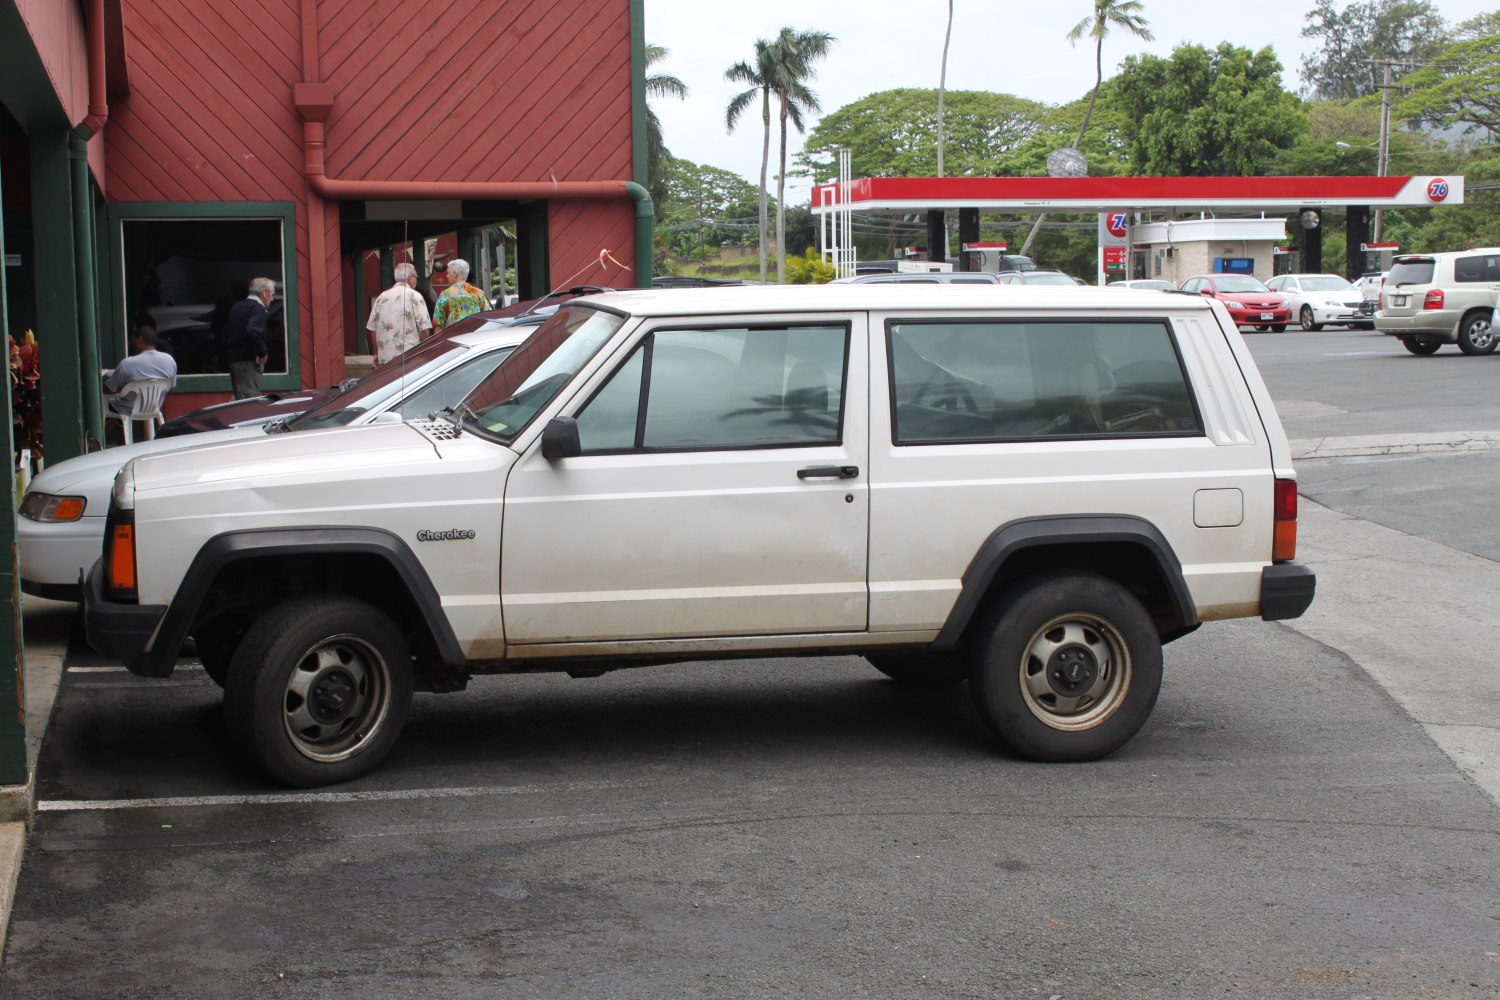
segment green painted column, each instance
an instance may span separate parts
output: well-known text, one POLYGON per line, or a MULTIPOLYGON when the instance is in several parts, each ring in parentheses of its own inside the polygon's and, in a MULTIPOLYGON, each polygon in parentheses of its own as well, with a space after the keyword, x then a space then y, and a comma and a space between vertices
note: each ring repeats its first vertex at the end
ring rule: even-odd
MULTIPOLYGON (((8 460, 5 495, 8 501, 0 521, 0 550, 5 554, 0 563, 0 600, 4 605, 0 618, 0 786, 25 784, 27 776, 24 676, 22 668, 24 649, 16 536, 17 502, 14 466, 8 462, 15 452, 12 423, 6 419, 4 435, 8 460)), ((0 330, 9 329, 4 268, 0 266, 0 330)), ((0 404, 8 415, 12 407, 10 378, 2 378, 0 382, 0 404)), ((5 251, 3 224, 0 224, 0 261, 5 251)))
POLYGON ((104 438, 102 410, 102 382, 97 347, 99 341, 93 230, 93 196, 88 161, 88 142, 75 131, 68 136, 72 178, 75 264, 77 279, 81 402, 86 435, 102 445, 104 438))
POLYGON ((40 346, 43 427, 46 463, 54 464, 84 453, 85 418, 82 401, 80 336, 73 219, 74 206, 69 155, 69 130, 63 127, 35 128, 29 134, 36 273, 37 339, 40 346))

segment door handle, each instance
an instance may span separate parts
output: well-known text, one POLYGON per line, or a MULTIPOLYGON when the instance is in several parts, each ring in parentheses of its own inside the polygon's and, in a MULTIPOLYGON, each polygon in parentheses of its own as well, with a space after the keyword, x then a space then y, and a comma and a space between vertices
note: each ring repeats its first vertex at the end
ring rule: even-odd
POLYGON ((857 466, 823 466, 819 467, 811 467, 798 470, 797 474, 799 479, 830 478, 848 479, 859 476, 859 470, 857 466))

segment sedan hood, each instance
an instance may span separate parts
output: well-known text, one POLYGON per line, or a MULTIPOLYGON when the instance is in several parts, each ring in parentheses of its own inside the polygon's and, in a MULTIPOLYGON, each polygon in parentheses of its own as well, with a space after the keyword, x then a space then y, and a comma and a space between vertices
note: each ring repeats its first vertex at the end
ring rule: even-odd
POLYGON ((92 452, 48 466, 31 481, 28 491, 58 495, 81 495, 87 497, 86 513, 103 516, 114 474, 128 461, 141 456, 179 451, 236 440, 266 438, 265 427, 257 425, 152 440, 92 452))
POLYGON ((372 468, 407 469, 439 461, 439 454, 427 438, 402 422, 271 435, 258 435, 180 451, 142 455, 134 464, 137 494, 208 484, 242 481, 251 489, 286 479, 339 479, 341 472, 366 472, 372 468))

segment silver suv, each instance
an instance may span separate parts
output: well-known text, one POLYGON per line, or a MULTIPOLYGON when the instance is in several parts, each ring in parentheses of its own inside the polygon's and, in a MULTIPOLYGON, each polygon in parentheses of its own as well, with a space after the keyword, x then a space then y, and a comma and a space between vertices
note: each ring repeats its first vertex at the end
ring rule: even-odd
POLYGON ((1492 317, 1500 294, 1500 248, 1475 248, 1467 251, 1397 256, 1382 286, 1375 323, 1379 332, 1399 338, 1410 353, 1429 356, 1445 344, 1457 344, 1462 353, 1474 355, 1493 353, 1498 343, 1492 317))

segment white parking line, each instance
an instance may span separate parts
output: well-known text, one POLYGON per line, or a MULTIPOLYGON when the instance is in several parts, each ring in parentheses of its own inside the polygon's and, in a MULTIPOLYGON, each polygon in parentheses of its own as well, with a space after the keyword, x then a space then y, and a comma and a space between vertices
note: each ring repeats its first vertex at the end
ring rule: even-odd
POLYGON ((41 800, 35 806, 37 812, 66 812, 115 811, 145 809, 297 804, 333 804, 467 798, 548 793, 614 790, 645 786, 647 781, 633 782, 574 782, 559 784, 511 786, 492 786, 428 789, 404 789, 377 791, 272 793, 259 795, 170 797, 110 800, 41 800))

